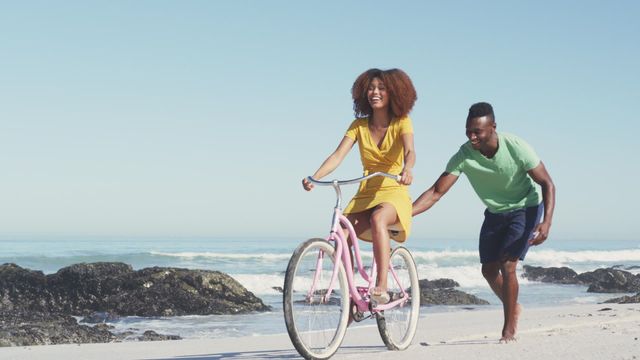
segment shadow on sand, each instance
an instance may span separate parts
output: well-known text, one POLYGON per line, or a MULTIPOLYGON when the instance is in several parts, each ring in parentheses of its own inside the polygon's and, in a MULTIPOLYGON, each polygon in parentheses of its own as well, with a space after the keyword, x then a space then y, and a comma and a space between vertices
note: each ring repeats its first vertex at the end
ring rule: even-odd
MULTIPOLYGON (((154 358, 148 358, 143 360, 204 360, 227 359, 300 359, 302 358, 295 349, 289 350, 272 350, 237 352, 230 352, 195 355, 184 355, 172 357, 154 358)), ((377 353, 383 351, 387 351, 386 347, 382 346, 343 346, 338 350, 337 354, 357 354, 364 355, 368 353, 377 353)))
POLYGON ((195 355, 184 355, 172 357, 154 358, 149 358, 144 360, 203 360, 226 359, 298 359, 302 357, 294 350, 265 350, 263 351, 231 352, 218 353, 195 355))
POLYGON ((420 342, 419 346, 426 346, 430 347, 435 346, 439 346, 462 345, 478 345, 499 344, 499 340, 481 339, 473 339, 469 340, 462 340, 454 341, 440 342, 434 343, 420 342))

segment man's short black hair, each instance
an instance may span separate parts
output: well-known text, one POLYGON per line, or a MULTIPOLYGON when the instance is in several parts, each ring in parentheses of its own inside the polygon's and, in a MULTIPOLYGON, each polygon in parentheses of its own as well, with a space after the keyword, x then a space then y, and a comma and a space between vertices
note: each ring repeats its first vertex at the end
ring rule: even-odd
POLYGON ((480 102, 472 105, 469 109, 468 118, 467 116, 467 121, 474 118, 486 116, 491 116, 492 121, 495 121, 495 117, 493 109, 491 104, 484 102, 480 102))

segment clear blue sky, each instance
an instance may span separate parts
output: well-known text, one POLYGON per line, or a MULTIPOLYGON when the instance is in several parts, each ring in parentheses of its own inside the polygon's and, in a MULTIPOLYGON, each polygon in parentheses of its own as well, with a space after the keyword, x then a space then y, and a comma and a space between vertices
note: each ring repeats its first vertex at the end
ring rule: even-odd
MULTIPOLYGON (((0 3, 0 237, 27 236, 105 236, 306 237, 326 235, 334 200, 332 190, 323 187, 306 194, 300 186, 301 177, 311 174, 336 147, 353 117, 349 90, 356 76, 370 67, 404 69, 412 78, 420 97, 412 113, 417 154, 416 179, 410 190, 414 198, 433 183, 450 157, 465 140, 464 122, 469 105, 480 100, 493 103, 499 130, 521 135, 537 150, 557 185, 558 197, 552 239, 637 239, 638 205, 638 106, 640 102, 640 4, 634 1, 534 1, 512 2, 333 1, 323 2, 277 1, 5 1, 0 3)), ((429 212, 415 219, 413 238, 429 240, 477 238, 483 207, 464 178, 429 212)), ((356 177, 361 171, 356 147, 333 177, 356 177)))

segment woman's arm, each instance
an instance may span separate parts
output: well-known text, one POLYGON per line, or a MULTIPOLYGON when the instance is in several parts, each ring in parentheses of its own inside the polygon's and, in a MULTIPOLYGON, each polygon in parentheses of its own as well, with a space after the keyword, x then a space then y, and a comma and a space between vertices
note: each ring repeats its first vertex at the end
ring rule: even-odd
MULTIPOLYGON (((347 136, 345 136, 340 143, 336 149, 321 165, 318 169, 312 176, 315 179, 320 179, 325 176, 329 174, 337 168, 351 149, 355 143, 355 140, 347 136)), ((305 177, 302 181, 303 188, 308 191, 309 191, 314 187, 312 183, 305 177)))
POLYGON ((402 135, 402 139, 404 148, 404 167, 400 175, 401 175, 400 183, 406 185, 411 185, 413 178, 412 170, 414 166, 416 161, 416 157, 414 143, 414 137, 413 133, 407 133, 402 135))

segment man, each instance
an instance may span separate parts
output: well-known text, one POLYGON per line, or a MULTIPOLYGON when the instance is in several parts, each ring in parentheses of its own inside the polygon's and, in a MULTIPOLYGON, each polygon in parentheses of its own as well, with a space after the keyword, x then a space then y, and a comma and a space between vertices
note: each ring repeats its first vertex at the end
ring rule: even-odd
POLYGON ((434 184, 413 203, 413 216, 429 210, 454 184, 462 172, 466 175, 475 191, 486 206, 485 219, 480 231, 479 249, 483 275, 494 292, 503 303, 504 319, 501 342, 509 342, 515 339, 521 307, 517 301, 519 288, 516 272, 517 261, 523 260, 530 245, 539 245, 547 239, 551 225, 555 203, 555 187, 544 165, 530 146, 517 136, 496 131, 495 117, 492 106, 487 103, 477 103, 470 107, 466 123, 466 135, 468 140, 450 160, 445 171, 434 184), (544 210, 544 220, 540 222, 544 210))

